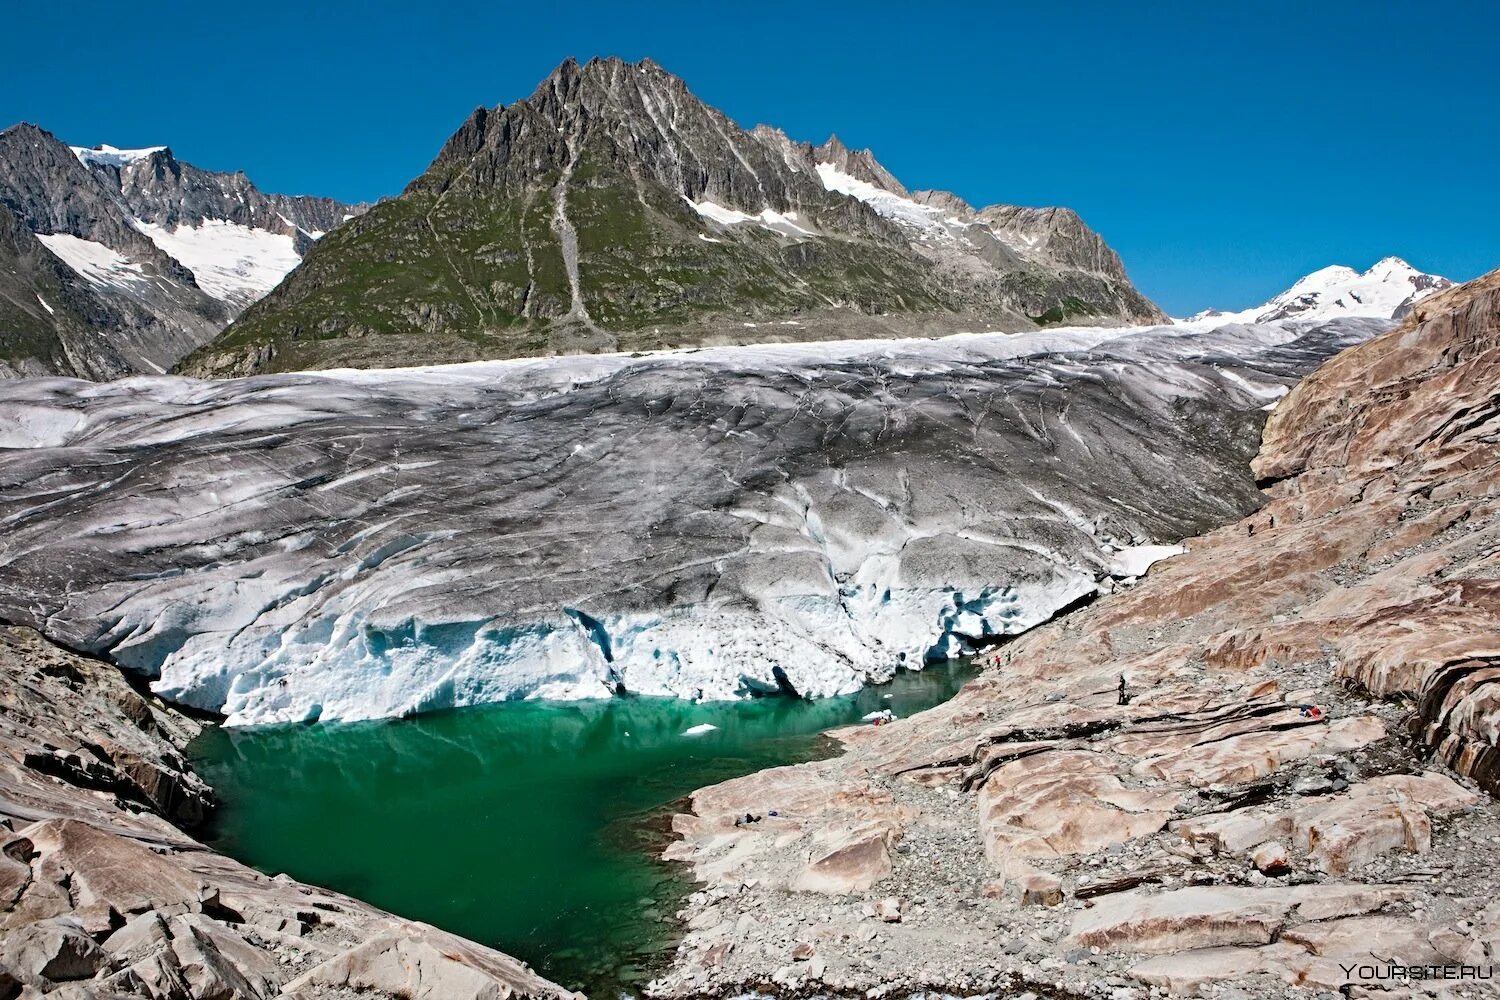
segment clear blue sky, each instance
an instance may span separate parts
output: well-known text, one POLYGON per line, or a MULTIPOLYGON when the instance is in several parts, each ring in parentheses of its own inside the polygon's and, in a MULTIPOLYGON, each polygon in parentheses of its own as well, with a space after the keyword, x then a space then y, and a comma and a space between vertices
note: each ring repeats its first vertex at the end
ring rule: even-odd
POLYGON ((1236 309, 1264 300, 1307 271, 1336 261, 1363 268, 1389 252, 1459 280, 1500 265, 1500 4, 1136 2, 994 4, 841 2, 555 3, 248 0, 238 4, 10 0, 0 72, 0 123, 33 120, 73 144, 171 145, 180 157, 205 168, 242 169, 264 190, 366 199, 396 192, 423 167, 472 108, 524 98, 564 56, 652 57, 741 124, 769 122, 799 139, 820 141, 834 130, 851 146, 868 146, 907 186, 951 189, 973 203, 1063 204, 1076 209, 1118 249, 1138 287, 1175 315, 1211 305, 1236 309))

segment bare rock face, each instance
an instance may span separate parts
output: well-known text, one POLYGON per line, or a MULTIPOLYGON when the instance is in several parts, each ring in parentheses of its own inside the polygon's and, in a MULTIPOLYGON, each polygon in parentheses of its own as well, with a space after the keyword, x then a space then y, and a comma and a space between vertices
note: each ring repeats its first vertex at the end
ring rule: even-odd
POLYGON ((136 997, 145 1000, 268 1000, 272 997, 332 998, 345 988, 363 996, 426 1000, 572 996, 507 956, 424 925, 407 922, 340 895, 298 884, 286 876, 266 877, 211 851, 174 826, 200 823, 213 807, 211 791, 188 769, 179 752, 199 726, 155 698, 135 692, 115 667, 58 650, 29 629, 3 627, 0 631, 0 996, 48 994, 72 999, 136 997))
POLYGON ((1125 783, 1111 758, 1085 750, 1067 750, 1021 758, 995 769, 979 793, 981 829, 989 856, 1003 870, 1009 859, 1046 857, 1090 853, 1155 832, 1165 826, 1182 797, 1176 793, 1132 788, 1125 783))
MULTIPOLYGON (((739 891, 695 895, 685 914, 716 910, 716 921, 686 935, 661 995, 756 982, 766 974, 755 936, 807 906, 776 875, 793 869, 815 839, 848 826, 842 795, 879 801, 893 828, 892 868, 827 922, 827 978, 850 989, 1051 990, 1088 994, 1100 980, 1184 994, 1279 995, 1290 986, 1363 997, 1390 986, 1390 966, 1466 963, 1493 974, 1500 957, 1500 905, 1492 900, 1500 847, 1496 743, 1500 728, 1500 393, 1500 272, 1419 301, 1400 328, 1337 356, 1275 407, 1255 467, 1268 502, 1252 516, 1188 542, 1188 552, 1153 569, 1140 583, 1019 638, 986 657, 988 670, 948 704, 886 726, 841 735, 845 756, 783 770, 781 787, 813 789, 783 837, 725 842, 693 835, 702 816, 681 818, 672 857, 691 862, 698 878, 739 891), (716 968, 699 957, 742 912, 757 914, 716 968), (899 926, 878 923, 874 903, 895 894, 920 902, 899 926), (1040 875, 1058 885, 1060 906, 1033 906, 1040 875)), ((1438 996, 1479 996, 1489 986, 1426 984, 1438 996)), ((694 796, 694 811, 720 793, 710 788, 694 796)))
POLYGON ((1265 945, 1275 939, 1304 902, 1350 914, 1365 913, 1407 896, 1403 889, 1380 887, 1356 887, 1295 886, 1271 888, 1190 887, 1169 892, 1151 893, 1128 892, 1112 895, 1074 919, 1070 937, 1079 944, 1139 952, 1158 953, 1233 945, 1265 945))

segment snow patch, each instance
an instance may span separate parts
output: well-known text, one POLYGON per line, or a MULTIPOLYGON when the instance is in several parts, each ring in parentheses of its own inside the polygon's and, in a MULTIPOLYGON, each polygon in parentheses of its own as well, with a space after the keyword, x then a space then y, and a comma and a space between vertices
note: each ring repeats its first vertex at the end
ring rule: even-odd
POLYGON ((970 224, 964 220, 949 216, 940 208, 924 205, 847 174, 831 163, 817 164, 816 170, 826 190, 851 196, 868 205, 883 217, 930 236, 953 238, 953 229, 963 230, 970 224))
POLYGON ((701 216, 725 226, 753 223, 763 228, 786 235, 799 236, 812 236, 817 234, 801 225, 798 213, 794 212, 781 213, 769 208, 764 209, 756 216, 709 201, 684 200, 701 216))
POLYGON ((217 299, 242 306, 261 297, 277 285, 302 260, 295 250, 295 238, 220 220, 207 220, 197 227, 182 225, 170 230, 155 224, 136 222, 137 228, 164 251, 191 270, 203 291, 217 299))
POLYGON ((1120 578, 1134 578, 1144 575, 1150 567, 1157 562, 1183 554, 1187 551, 1183 545, 1136 545, 1122 548, 1113 554, 1110 560, 1109 571, 1112 576, 1120 578))
POLYGON ((124 290, 140 289, 149 282, 141 266, 101 243, 59 233, 55 234, 38 234, 38 239, 69 267, 90 283, 101 288, 124 290))
POLYGON ((1183 325, 1212 328, 1234 323, 1265 323, 1285 320, 1300 323, 1321 323, 1345 317, 1393 318, 1398 310, 1453 284, 1448 279, 1419 271, 1399 257, 1390 256, 1379 261, 1363 273, 1342 265, 1324 267, 1301 278, 1288 289, 1260 306, 1232 313, 1209 309, 1178 322, 1183 325))
POLYGON ((55 314, 54 308, 38 293, 36 293, 36 297, 43 308, 50 314, 55 314))

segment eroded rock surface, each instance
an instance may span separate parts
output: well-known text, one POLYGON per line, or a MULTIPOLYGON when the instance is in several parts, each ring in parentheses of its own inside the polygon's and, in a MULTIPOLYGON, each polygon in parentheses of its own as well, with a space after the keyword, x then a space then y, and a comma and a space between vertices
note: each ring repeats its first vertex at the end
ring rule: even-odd
POLYGON ((117 668, 59 650, 27 628, 0 628, 0 997, 52 995, 77 1000, 130 997, 164 1000, 251 1000, 281 996, 320 1000, 353 995, 421 1000, 493 1000, 513 996, 566 998, 571 995, 507 956, 424 925, 405 921, 342 895, 256 872, 211 851, 173 824, 199 824, 213 809, 212 793, 184 762, 180 751, 199 724, 129 686, 117 668))
POLYGON ((1151 989, 1185 995, 1494 996, 1494 980, 1390 981, 1390 965, 1496 967, 1500 908, 1493 900, 1500 845, 1496 749, 1500 712, 1500 272, 1421 302, 1400 328, 1335 358, 1276 406, 1255 463, 1268 503, 1244 520, 1186 543, 1188 553, 1158 566, 1138 585, 1018 639, 988 656, 988 670, 951 702, 906 721, 842 732, 844 756, 737 780, 697 793, 668 856, 690 862, 703 885, 684 911, 691 922, 672 971, 652 986, 660 997, 747 987, 780 975, 804 988, 868 991, 1024 989, 1141 998, 1151 989), (891 872, 813 898, 798 884, 819 844, 879 822, 891 872), (780 954, 804 941, 825 961, 819 975, 781 968, 780 954), (735 830, 733 813, 779 811, 776 829, 735 830), (880 918, 888 899, 905 905, 898 924, 880 918))

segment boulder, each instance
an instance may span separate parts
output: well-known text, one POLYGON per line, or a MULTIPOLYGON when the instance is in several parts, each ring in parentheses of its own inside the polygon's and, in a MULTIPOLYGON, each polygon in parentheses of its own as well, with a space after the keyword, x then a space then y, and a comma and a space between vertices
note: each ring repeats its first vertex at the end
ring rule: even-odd
POLYGON ((1154 957, 1131 968, 1130 975, 1148 985, 1163 987, 1171 994, 1179 996, 1203 995, 1210 984, 1228 981, 1242 982, 1248 977, 1267 973, 1290 983, 1295 979, 1287 972, 1307 965, 1307 951, 1295 945, 1277 942, 1261 947, 1218 947, 1197 949, 1154 957))
POLYGON ((186 914, 172 918, 168 925, 172 938, 172 952, 195 1000, 236 1000, 271 997, 277 993, 284 978, 281 967, 272 956, 250 944, 226 926, 199 914, 186 914))
POLYGON ((823 850, 793 881, 791 887, 799 891, 841 894, 865 891, 893 870, 888 848, 891 832, 886 824, 869 824, 853 830, 836 830, 824 832, 816 838, 823 850))
POLYGON ((1063 900, 1061 881, 1056 875, 1045 873, 1037 873, 1020 877, 1017 881, 1021 906, 1044 906, 1048 907, 1060 905, 1063 900))
POLYGON ((1135 766, 1134 773, 1204 787, 1238 784, 1264 777, 1285 763, 1330 750, 1350 750, 1376 742, 1385 736, 1384 726, 1374 716, 1359 716, 1326 724, 1318 723, 1277 731, 1257 731, 1147 759, 1135 766))
POLYGON ((122 927, 108 936, 103 943, 104 949, 112 955, 124 961, 132 961, 144 955, 158 952, 170 945, 171 936, 163 917, 154 910, 134 917, 122 927))
POLYGON ((1398 850, 1419 854, 1427 853, 1431 846, 1431 824, 1423 810, 1414 804, 1372 801, 1369 796, 1350 796, 1298 816, 1294 836, 1296 845, 1309 854, 1320 869, 1330 874, 1340 874, 1365 865, 1383 852, 1398 850))
POLYGON ((60 982, 93 978, 100 970, 110 966, 112 957, 75 924, 65 919, 52 919, 37 922, 6 933, 0 943, 0 966, 7 968, 19 979, 29 982, 37 980, 60 982))
POLYGON ((1253 849, 1250 853, 1250 860, 1257 870, 1268 875, 1278 875, 1289 871, 1291 866, 1287 849, 1280 843, 1273 841, 1268 841, 1253 849))
POLYGON ((1170 828, 1196 849, 1218 854, 1244 854, 1269 841, 1289 840, 1299 849, 1308 853, 1320 870, 1334 875, 1359 868, 1383 853, 1395 850, 1421 854, 1431 850, 1430 814, 1444 816, 1475 805, 1479 798, 1445 776, 1430 773, 1421 775, 1383 775, 1359 783, 1343 794, 1305 797, 1282 805, 1256 807, 1195 817, 1173 823, 1170 828))

